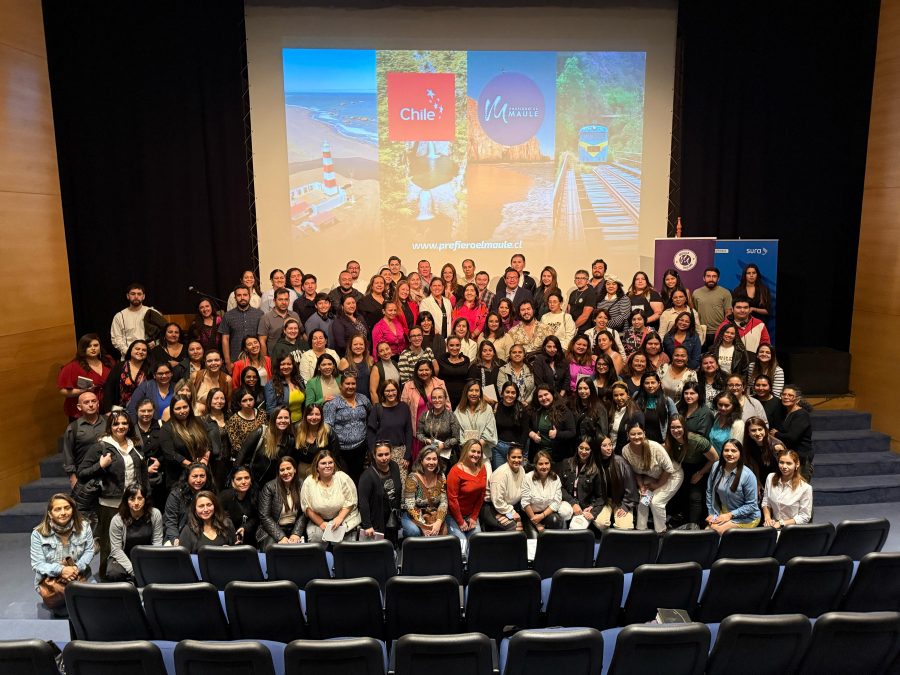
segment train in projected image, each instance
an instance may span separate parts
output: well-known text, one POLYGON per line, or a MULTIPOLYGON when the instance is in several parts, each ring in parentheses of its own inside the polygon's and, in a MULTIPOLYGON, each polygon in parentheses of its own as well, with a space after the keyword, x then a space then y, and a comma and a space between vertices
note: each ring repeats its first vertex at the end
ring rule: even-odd
POLYGON ((604 163, 608 162, 609 140, 608 127, 600 125, 589 125, 581 128, 579 132, 579 161, 586 163, 604 163))

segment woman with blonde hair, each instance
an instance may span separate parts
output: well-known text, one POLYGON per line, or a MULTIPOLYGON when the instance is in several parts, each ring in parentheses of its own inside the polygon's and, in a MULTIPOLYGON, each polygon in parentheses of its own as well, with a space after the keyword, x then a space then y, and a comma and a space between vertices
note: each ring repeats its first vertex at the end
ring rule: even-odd
POLYGON ((302 480, 309 474, 315 456, 323 450, 328 450, 335 454, 339 453, 340 449, 336 434, 325 421, 323 405, 319 403, 310 403, 305 409, 301 420, 296 427, 295 436, 295 450, 292 454, 297 461, 297 472, 302 480))
POLYGON ((449 513, 451 517, 447 519, 450 533, 465 541, 473 534, 480 532, 479 517, 485 500, 490 472, 489 463, 485 462, 484 445, 479 439, 471 438, 464 443, 460 453, 460 459, 451 469, 447 477, 447 496, 449 513))
POLYGON ((786 526, 811 522, 812 515, 813 497, 811 485, 803 478, 800 468, 800 458, 797 452, 787 449, 778 456, 778 473, 771 474, 766 480, 762 503, 762 512, 765 526, 781 529, 786 526))

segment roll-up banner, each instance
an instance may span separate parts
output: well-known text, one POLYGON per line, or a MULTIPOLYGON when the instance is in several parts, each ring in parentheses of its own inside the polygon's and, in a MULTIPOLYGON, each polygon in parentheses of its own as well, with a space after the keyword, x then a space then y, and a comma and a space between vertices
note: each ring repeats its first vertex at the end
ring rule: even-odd
POLYGON ((771 297, 769 315, 765 322, 772 341, 776 345, 776 316, 778 240, 738 239, 718 239, 715 246, 715 266, 720 269, 720 285, 732 291, 739 285, 742 274, 748 264, 755 263, 759 268, 761 280, 769 290, 771 297))

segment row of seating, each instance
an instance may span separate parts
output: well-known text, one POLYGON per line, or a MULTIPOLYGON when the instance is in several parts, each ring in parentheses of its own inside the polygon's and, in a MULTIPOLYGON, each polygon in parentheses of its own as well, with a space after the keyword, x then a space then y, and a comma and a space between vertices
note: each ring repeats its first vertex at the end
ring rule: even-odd
MULTIPOLYGON (((712 530, 670 531, 660 537, 656 532, 608 530, 602 536, 598 546, 591 531, 544 531, 537 540, 531 567, 544 579, 550 579, 557 570, 568 567, 617 567, 628 574, 642 564, 693 562, 708 570, 717 559, 745 559, 773 557, 783 565, 796 556, 846 555, 855 560, 883 547, 889 527, 888 521, 843 521, 836 530, 830 523, 792 526, 777 534, 773 528, 733 529, 720 536, 712 530)), ((290 580, 303 589, 311 579, 373 577, 383 588, 388 579, 396 575, 422 575, 449 574, 465 585, 467 577, 483 572, 521 571, 529 568, 527 540, 521 532, 478 533, 469 539, 465 564, 460 540, 453 536, 408 538, 403 542, 399 565, 392 545, 388 541, 344 543, 334 546, 333 563, 321 544, 275 545, 263 556, 250 546, 202 548, 198 556, 199 577, 222 590, 229 581, 290 580)), ((150 583, 191 583, 200 580, 186 550, 178 547, 140 547, 131 550, 138 586, 150 583)))
POLYGON ((704 623, 715 623, 734 613, 770 614, 799 613, 813 618, 833 610, 862 611, 900 610, 900 553, 870 553, 860 562, 854 578, 853 563, 848 556, 796 557, 781 569, 774 558, 716 561, 708 572, 695 562, 643 565, 629 575, 616 568, 562 568, 543 581, 535 570, 474 574, 462 595, 458 581, 450 575, 391 577, 382 592, 377 582, 370 578, 309 580, 303 592, 291 581, 229 582, 221 599, 212 583, 148 584, 143 590, 143 603, 137 589, 128 583, 106 584, 72 583, 65 594, 75 637, 86 640, 183 639, 259 639, 283 642, 306 638, 366 637, 394 640, 408 633, 443 634, 469 630, 500 640, 507 626, 530 628, 545 625, 604 629, 654 620, 659 607, 682 609, 704 623))
MULTIPOLYGON (((601 633, 594 628, 542 629, 521 630, 500 645, 481 633, 442 635, 407 634, 395 642, 386 668, 383 644, 371 638, 293 641, 288 644, 248 642, 206 643, 188 639, 172 645, 143 641, 104 643, 76 641, 66 644, 62 655, 68 675, 97 675, 104 672, 119 675, 219 675, 223 673, 347 675, 459 675, 520 675, 555 672, 616 675, 650 673, 673 675, 733 675, 737 673, 823 675, 857 672, 874 675, 896 671, 900 649, 900 612, 855 613, 837 612, 822 615, 811 628, 809 619, 801 615, 756 616, 735 614, 716 626, 699 623, 630 626, 601 633)), ((0 642, 0 671, 7 675, 57 675, 53 651, 45 641, 0 642)))

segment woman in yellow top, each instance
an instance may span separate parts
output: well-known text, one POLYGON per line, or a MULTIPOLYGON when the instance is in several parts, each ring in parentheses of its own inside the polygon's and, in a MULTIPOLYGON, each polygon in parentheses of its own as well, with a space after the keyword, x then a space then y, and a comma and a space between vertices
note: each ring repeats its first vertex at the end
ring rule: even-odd
POLYGON ((296 425, 302 418, 303 404, 305 400, 305 383, 299 374, 297 365, 291 355, 285 355, 278 362, 272 379, 265 387, 266 410, 270 415, 278 406, 285 406, 289 409, 291 416, 291 422, 296 425))

